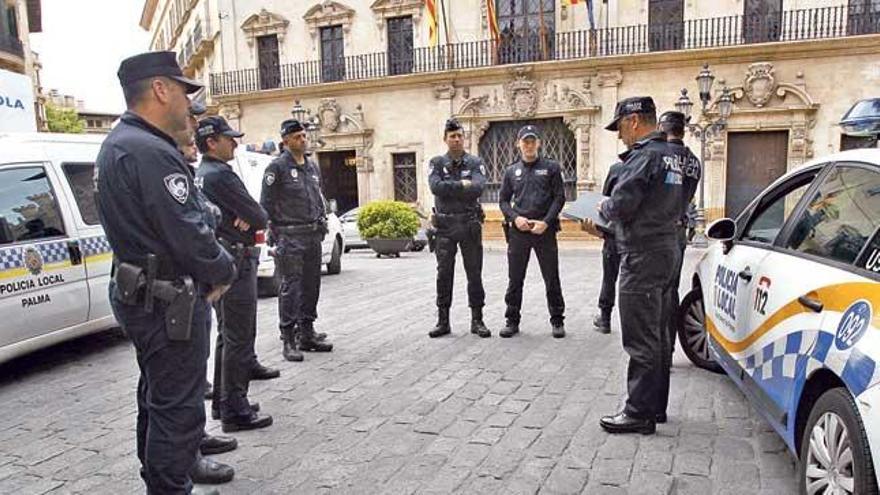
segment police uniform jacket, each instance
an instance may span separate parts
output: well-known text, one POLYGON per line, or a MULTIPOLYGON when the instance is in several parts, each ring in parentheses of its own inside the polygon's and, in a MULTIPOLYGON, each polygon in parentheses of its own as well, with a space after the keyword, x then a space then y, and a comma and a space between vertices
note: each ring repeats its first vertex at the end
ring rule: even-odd
POLYGON ((213 285, 230 283, 236 277, 233 257, 220 246, 206 221, 207 212, 195 189, 192 175, 171 137, 132 112, 125 112, 119 123, 104 141, 96 161, 96 201, 101 221, 115 257, 120 261, 145 267, 147 254, 155 254, 160 260, 159 278, 173 278, 187 274, 198 282, 213 285))
POLYGON ((637 142, 619 157, 625 162, 623 169, 609 199, 602 203, 602 212, 606 218, 615 222, 615 233, 619 251, 625 252, 677 246, 678 223, 681 216, 682 172, 662 132, 654 132, 637 142))
POLYGON ((678 163, 682 170, 683 179, 682 196, 682 211, 681 218, 686 224, 688 207, 695 195, 700 179, 702 172, 702 167, 700 161, 684 143, 681 139, 669 139, 668 143, 678 163))
POLYGON ((276 226, 308 225, 324 219, 325 211, 320 185, 320 170, 308 157, 302 165, 296 163, 289 151, 285 151, 268 165, 264 173, 260 204, 267 211, 269 220, 276 226))
POLYGON ((233 244, 241 243, 246 246, 255 246, 255 232, 266 228, 268 217, 266 212, 257 201, 252 198, 242 181, 229 164, 208 156, 204 156, 197 170, 197 180, 202 190, 209 200, 220 208, 222 214, 221 219, 216 231, 217 237, 233 244), (246 231, 239 230, 234 224, 236 219, 240 219, 249 224, 250 228, 246 231))
POLYGON ((557 162, 540 156, 535 162, 525 163, 521 159, 507 167, 505 171, 499 196, 500 202, 500 208, 504 215, 506 222, 513 223, 518 215, 529 219, 545 221, 551 229, 559 230, 559 221, 558 217, 565 203, 565 198, 561 168, 557 162))
POLYGON ((603 185, 602 194, 605 196, 610 196, 612 192, 618 181, 621 172, 623 167, 623 162, 617 162, 612 164, 609 170, 603 185))
POLYGON ((458 159, 452 159, 448 153, 432 158, 429 163, 429 183, 431 191, 435 196, 435 206, 437 213, 446 214, 457 214, 473 212, 480 209, 479 199, 482 194, 486 181, 484 163, 480 158, 466 153, 458 159), (463 179, 471 181, 471 185, 465 189, 462 184, 463 179))

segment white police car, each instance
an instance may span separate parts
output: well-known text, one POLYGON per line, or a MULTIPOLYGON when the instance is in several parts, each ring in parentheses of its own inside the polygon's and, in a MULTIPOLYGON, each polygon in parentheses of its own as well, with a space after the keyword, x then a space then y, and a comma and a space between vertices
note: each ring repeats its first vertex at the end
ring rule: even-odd
POLYGON ((781 177, 760 194, 735 220, 719 219, 708 228, 709 237, 716 240, 698 264, 690 291, 682 301, 679 335, 684 351, 697 366, 727 373, 800 459, 801 493, 877 493, 875 461, 880 459, 880 291, 880 149, 846 151, 814 161, 781 177))

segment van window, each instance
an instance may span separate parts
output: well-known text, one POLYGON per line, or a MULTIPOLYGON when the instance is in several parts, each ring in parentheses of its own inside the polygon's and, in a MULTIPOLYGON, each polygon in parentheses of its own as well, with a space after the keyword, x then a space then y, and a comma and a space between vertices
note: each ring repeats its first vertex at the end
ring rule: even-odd
POLYGON ((95 165, 92 163, 64 163, 62 168, 68 180, 73 191, 74 197, 83 221, 88 225, 99 225, 100 223, 95 199, 94 186, 94 171, 95 165))
POLYGON ((0 170, 0 245, 60 236, 64 235, 63 222, 56 198, 42 165, 22 167, 0 170))

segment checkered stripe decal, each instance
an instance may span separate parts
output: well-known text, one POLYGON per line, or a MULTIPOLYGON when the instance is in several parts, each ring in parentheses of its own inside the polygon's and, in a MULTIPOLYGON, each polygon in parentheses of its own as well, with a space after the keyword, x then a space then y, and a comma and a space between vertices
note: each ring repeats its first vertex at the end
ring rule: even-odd
POLYGON ((61 241, 57 242, 52 242, 36 245, 43 259, 44 264, 56 263, 66 261, 69 257, 68 247, 66 241, 61 241))
POLYGON ((0 249, 0 271, 18 268, 22 268, 24 265, 19 246, 11 248, 0 249))
POLYGON ((842 378, 856 397, 872 384, 880 380, 880 372, 875 361, 855 348, 840 351, 834 344, 835 335, 829 332, 814 330, 805 330, 791 333, 765 346, 759 351, 740 361, 747 372, 757 381, 779 379, 787 379, 801 382, 815 370, 821 368, 827 368, 842 378))
POLYGON ((80 245, 84 256, 86 257, 110 252, 111 248, 106 237, 102 235, 98 236, 93 236, 80 239, 80 245))

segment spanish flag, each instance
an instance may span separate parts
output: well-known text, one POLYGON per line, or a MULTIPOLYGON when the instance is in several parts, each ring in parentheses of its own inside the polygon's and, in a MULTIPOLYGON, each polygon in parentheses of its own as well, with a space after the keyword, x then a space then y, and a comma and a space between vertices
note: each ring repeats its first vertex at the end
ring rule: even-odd
POLYGON ((428 15, 427 14, 427 19, 429 30, 429 46, 437 46, 439 38, 438 21, 438 15, 436 5, 434 0, 424 0, 428 15))
POLYGON ((575 5, 579 3, 579 0, 563 0, 563 4, 570 6, 575 5))
POLYGON ((500 31, 497 18, 496 12, 495 1, 491 0, 486 3, 487 7, 487 12, 488 22, 491 38, 496 41, 500 40, 500 31))

